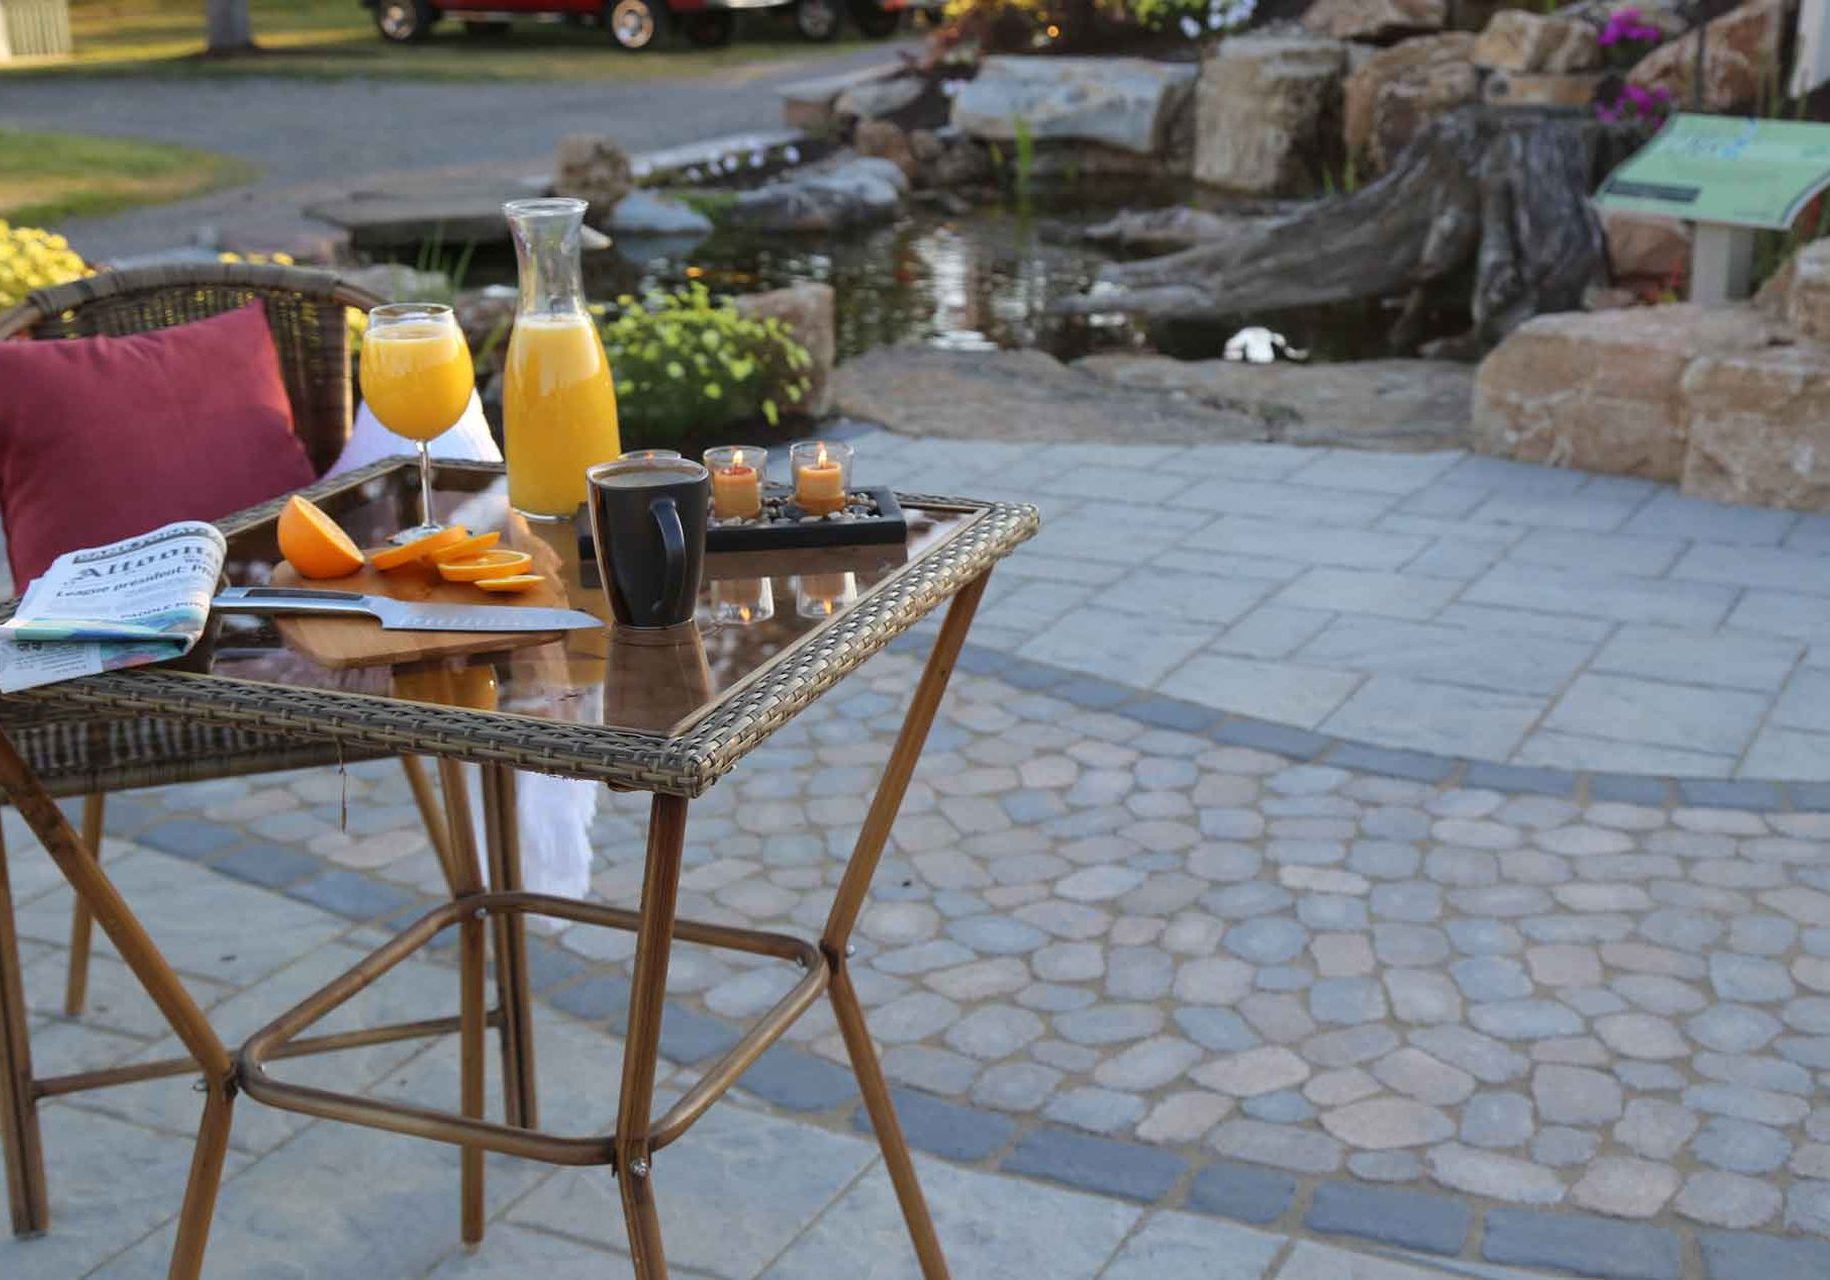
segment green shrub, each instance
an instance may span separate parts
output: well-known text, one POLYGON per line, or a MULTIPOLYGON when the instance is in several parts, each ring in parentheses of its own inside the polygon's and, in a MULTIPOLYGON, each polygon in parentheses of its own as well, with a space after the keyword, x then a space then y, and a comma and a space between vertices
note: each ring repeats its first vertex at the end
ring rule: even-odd
POLYGON ((721 423, 760 416, 771 426, 807 396, 812 358, 781 320, 744 318, 729 299, 714 300, 705 286, 695 283, 680 293, 618 298, 618 313, 603 324, 603 339, 613 369, 621 419, 643 446, 665 445, 721 423))

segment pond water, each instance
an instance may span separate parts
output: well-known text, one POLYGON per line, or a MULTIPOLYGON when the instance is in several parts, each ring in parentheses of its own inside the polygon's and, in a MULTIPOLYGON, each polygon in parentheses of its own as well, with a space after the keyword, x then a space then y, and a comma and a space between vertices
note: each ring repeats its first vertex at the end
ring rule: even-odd
MULTIPOLYGON (((702 281, 716 293, 746 293, 812 280, 835 286, 838 357, 842 359, 881 345, 910 342, 955 349, 1040 348, 1066 360, 1098 350, 1153 348, 1186 359, 1219 357, 1239 331, 1261 326, 1282 337, 1287 347, 1320 362, 1382 357, 1395 312, 1381 303, 1355 304, 1142 327, 1121 316, 1065 317, 1051 311, 1053 303, 1088 289, 1112 255, 1079 239, 1075 229, 1102 220, 1116 210, 1082 206, 1068 212, 1020 213, 1012 209, 980 208, 959 216, 919 210, 892 225, 845 237, 755 236, 722 231, 696 244, 623 238, 616 254, 593 255, 587 267, 587 289, 599 298, 702 281)), ((470 283, 513 279, 512 262, 479 263, 470 283)))

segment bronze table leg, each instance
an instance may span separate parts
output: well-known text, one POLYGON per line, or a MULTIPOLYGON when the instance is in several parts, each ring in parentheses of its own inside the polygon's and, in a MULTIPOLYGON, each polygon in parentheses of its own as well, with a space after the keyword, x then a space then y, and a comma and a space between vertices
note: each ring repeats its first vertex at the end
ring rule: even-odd
MULTIPOLYGON (((90 965, 93 917, 86 904, 78 897, 73 904, 70 941, 71 954, 68 963, 64 1012, 69 1017, 79 1017, 85 1009, 90 965)), ((85 796, 82 817, 82 841, 98 860, 101 855, 106 793, 97 792, 85 796)))
POLYGON ((5 850, 0 841, 0 1163, 4 1164, 13 1231, 18 1236, 38 1235, 49 1228, 49 1216, 41 1142, 27 1028, 27 1016, 5 850))
POLYGON ((916 1252, 924 1280, 947 1280, 949 1273, 891 1098, 847 965, 850 938, 989 576, 988 571, 962 589, 953 601, 925 667, 833 903, 820 943, 832 972, 829 992, 837 1019, 916 1252))
MULTIPOLYGON (((469 1119, 483 1119, 485 1108, 485 1067, 486 1011, 484 1007, 486 951, 483 912, 467 915, 459 925, 460 1005, 460 1113, 469 1119)), ((447 814, 447 840, 443 868, 454 902, 483 892, 463 764, 442 758, 437 763, 447 814)), ((461 1149, 461 1241, 471 1248, 480 1244, 485 1234, 485 1187, 484 1148, 468 1144, 461 1149)))
MULTIPOLYGON (((538 1128, 535 1051, 524 917, 519 913, 497 913, 493 919, 498 1006, 502 1014, 500 1029, 506 1122, 519 1128, 538 1128)), ((518 892, 523 886, 520 854, 515 771, 501 764, 482 765, 484 824, 490 890, 497 893, 518 892)))
POLYGON ((688 805, 684 798, 656 794, 652 801, 645 869, 631 987, 621 1088, 615 1134, 617 1175, 636 1280, 666 1280, 668 1273, 652 1185, 651 1109, 688 805))
MULTIPOLYGON (((226 1144, 235 1079, 232 1060, 202 1012, 120 894, 4 733, 0 733, 0 784, 80 899, 85 901, 122 958, 201 1069, 208 1095, 169 1274, 170 1280, 197 1280, 211 1223, 226 1144)), ((8 1042, 24 1031, 22 1008, 16 1029, 10 1021, 5 1029, 8 1042)), ((9 1046, 6 1057, 24 1065, 24 1053, 9 1046)), ((11 932, 10 913, 4 930, 11 932)))

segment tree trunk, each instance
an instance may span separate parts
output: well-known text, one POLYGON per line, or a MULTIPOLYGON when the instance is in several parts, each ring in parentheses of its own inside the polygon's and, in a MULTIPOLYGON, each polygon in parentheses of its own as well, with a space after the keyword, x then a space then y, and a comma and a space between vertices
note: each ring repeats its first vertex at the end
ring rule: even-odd
POLYGON ((206 0, 207 40, 209 54, 221 54, 242 52, 254 46, 248 0, 206 0))
POLYGON ((1147 240, 1151 234, 1213 233, 1190 248, 1159 258, 1107 266, 1094 290, 1065 304, 1069 312, 1136 312, 1154 318, 1205 319, 1362 299, 1404 296, 1464 273, 1474 277, 1472 344, 1485 349, 1535 313, 1579 308, 1585 286, 1606 276, 1605 240, 1588 198, 1603 176, 1645 140, 1635 126, 1604 125, 1587 115, 1472 107, 1437 120, 1409 145, 1383 177, 1355 193, 1309 203, 1289 212, 1245 218, 1186 218, 1172 225, 1140 219, 1113 239, 1147 240))

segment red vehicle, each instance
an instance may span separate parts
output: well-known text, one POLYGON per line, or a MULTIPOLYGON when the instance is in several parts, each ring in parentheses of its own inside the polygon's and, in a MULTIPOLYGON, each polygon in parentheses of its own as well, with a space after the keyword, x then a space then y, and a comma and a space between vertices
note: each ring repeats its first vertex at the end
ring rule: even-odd
POLYGON ((647 49, 671 28, 677 28, 689 42, 702 47, 720 46, 731 40, 736 10, 792 8, 796 28, 805 39, 824 42, 837 38, 847 13, 865 36, 885 38, 897 30, 903 8, 921 7, 928 0, 360 0, 373 13, 381 36, 402 43, 424 40, 441 17, 461 19, 466 30, 475 34, 501 34, 515 18, 560 19, 602 25, 618 45, 629 50, 647 49))

